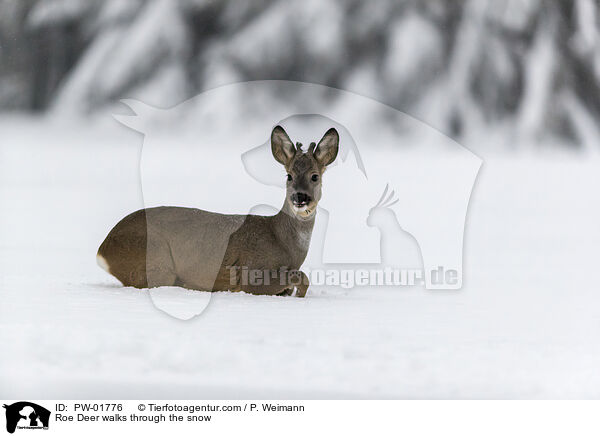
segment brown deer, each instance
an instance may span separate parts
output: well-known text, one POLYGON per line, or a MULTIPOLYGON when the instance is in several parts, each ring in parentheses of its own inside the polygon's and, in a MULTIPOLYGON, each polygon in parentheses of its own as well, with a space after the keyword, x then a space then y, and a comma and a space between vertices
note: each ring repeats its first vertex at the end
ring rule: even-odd
POLYGON ((142 288, 165 286, 179 286, 190 289, 208 291, 242 291, 254 294, 271 295, 292 295, 295 287, 297 296, 304 297, 310 283, 305 274, 299 270, 308 252, 318 204, 322 194, 322 176, 327 166, 335 160, 339 146, 339 134, 334 128, 328 130, 318 144, 312 143, 306 153, 299 142, 295 146, 281 126, 276 126, 271 133, 271 147, 274 158, 285 167, 287 180, 286 196, 280 212, 272 216, 246 215, 226 215, 197 209, 178 207, 158 207, 139 210, 123 218, 110 232, 98 250, 97 259, 99 265, 127 286, 142 288))

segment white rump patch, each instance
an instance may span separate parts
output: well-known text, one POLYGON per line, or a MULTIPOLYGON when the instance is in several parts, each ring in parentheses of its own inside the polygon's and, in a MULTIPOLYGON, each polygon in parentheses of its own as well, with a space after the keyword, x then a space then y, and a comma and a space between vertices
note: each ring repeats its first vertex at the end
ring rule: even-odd
POLYGON ((96 259, 97 263, 101 268, 110 273, 108 264, 104 257, 99 254, 97 254, 96 259))

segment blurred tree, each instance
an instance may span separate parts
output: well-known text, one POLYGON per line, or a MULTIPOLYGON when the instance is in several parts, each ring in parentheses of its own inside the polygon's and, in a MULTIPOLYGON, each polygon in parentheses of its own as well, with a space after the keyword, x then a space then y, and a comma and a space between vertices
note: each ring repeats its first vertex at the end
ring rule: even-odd
POLYGON ((300 80, 338 87, 372 97, 415 116, 458 139, 496 128, 536 142, 548 135, 565 138, 574 143, 587 143, 598 138, 600 109, 599 0, 455 0, 451 1, 383 0, 373 2, 326 0, 257 0, 246 2, 224 2, 209 0, 0 0, 0 109, 72 111, 82 113, 99 110, 124 97, 138 97, 153 105, 169 106, 212 87, 245 80, 272 79, 300 80))

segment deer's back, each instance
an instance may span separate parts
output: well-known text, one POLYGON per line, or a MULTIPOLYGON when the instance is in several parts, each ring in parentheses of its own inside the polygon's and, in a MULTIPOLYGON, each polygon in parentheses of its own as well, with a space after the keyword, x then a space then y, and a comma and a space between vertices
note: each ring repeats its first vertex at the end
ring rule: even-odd
POLYGON ((177 284, 191 289, 216 290, 232 289, 229 266, 244 266, 251 269, 267 269, 290 265, 290 260, 272 230, 269 222, 273 217, 250 215, 228 215, 190 208, 174 207, 158 207, 139 210, 123 218, 111 231, 101 246, 98 253, 107 264, 108 270, 125 284, 140 287, 160 286, 177 284), (145 275, 146 281, 139 279, 145 275), (132 283, 126 283, 131 277, 132 283))

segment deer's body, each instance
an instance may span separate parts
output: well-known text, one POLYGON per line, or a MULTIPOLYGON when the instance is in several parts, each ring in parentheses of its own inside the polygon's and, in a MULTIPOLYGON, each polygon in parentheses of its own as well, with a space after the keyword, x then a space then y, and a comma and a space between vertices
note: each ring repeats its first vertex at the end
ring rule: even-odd
POLYGON ((241 215, 227 215, 196 209, 176 207, 159 207, 140 210, 126 217, 113 228, 99 249, 99 263, 107 263, 109 273, 114 275, 126 286, 132 286, 140 288, 177 285, 192 289, 214 291, 242 291, 241 283, 231 284, 232 267, 238 266, 257 271, 286 269, 298 270, 305 259, 315 219, 300 222, 282 211, 273 216, 241 215), (114 262, 115 258, 123 259, 119 262, 114 262))
POLYGON ((289 294, 294 286, 303 297, 308 287, 306 275, 298 271, 307 255, 321 188, 320 178, 326 166, 334 160, 337 153, 338 134, 331 128, 319 143, 320 150, 312 144, 308 153, 302 153, 300 146, 295 148, 281 127, 275 127, 272 136, 272 147, 275 158, 285 166, 289 174, 286 200, 280 212, 273 216, 241 215, 226 215, 197 209, 177 207, 161 207, 139 210, 122 219, 110 232, 98 250, 98 263, 126 286, 142 288, 162 286, 180 286, 190 289, 210 291, 244 291, 257 294, 289 294), (257 280, 249 279, 248 274, 264 273, 257 280))

